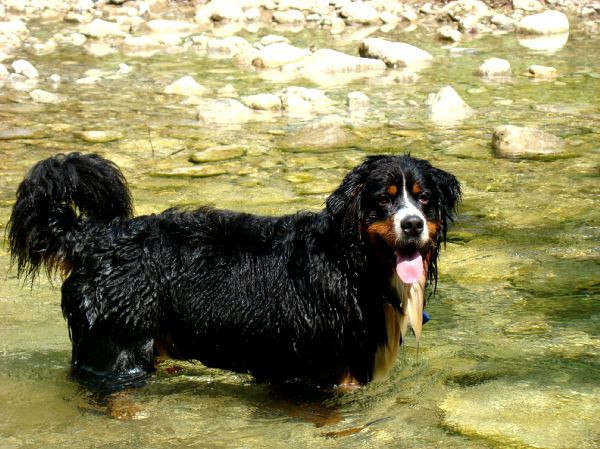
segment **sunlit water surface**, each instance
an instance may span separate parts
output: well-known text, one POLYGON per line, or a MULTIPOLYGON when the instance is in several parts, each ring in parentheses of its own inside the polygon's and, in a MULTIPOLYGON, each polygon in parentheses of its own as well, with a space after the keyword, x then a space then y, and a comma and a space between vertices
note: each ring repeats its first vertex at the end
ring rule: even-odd
MULTIPOLYGON (((162 95, 163 86, 186 74, 215 90, 231 83, 240 95, 276 91, 287 85, 316 86, 304 79, 281 84, 235 67, 230 60, 212 60, 189 53, 138 58, 116 55, 98 59, 74 49, 30 59, 42 74, 59 73, 64 81, 56 90, 66 101, 58 105, 35 105, 24 95, 0 90, 1 129, 24 128, 36 131, 35 139, 0 140, 0 222, 5 228, 18 182, 33 162, 61 151, 95 151, 118 162, 130 182, 138 215, 174 206, 213 205, 258 213, 277 214, 322 207, 325 198, 346 172, 368 154, 410 152, 454 173, 464 185, 464 201, 442 258, 438 291, 427 308, 433 318, 425 327, 418 352, 414 340, 408 339, 388 380, 349 392, 319 395, 315 392, 285 392, 254 382, 251 377, 205 368, 201 364, 165 362, 144 387, 105 397, 69 379, 70 343, 60 308, 59 282, 38 281, 31 289, 19 285, 4 245, 0 257, 0 273, 7 273, 0 295, 0 448, 41 447, 100 448, 141 447, 280 448, 301 447, 479 448, 486 447, 600 448, 600 326, 598 246, 598 154, 600 138, 600 65, 600 39, 574 31, 565 47, 554 53, 538 53, 520 45, 514 35, 486 37, 463 44, 468 51, 451 51, 432 40, 427 32, 387 36, 417 44, 435 55, 435 64, 421 72, 419 83, 404 85, 380 77, 320 87, 336 104, 336 114, 352 124, 358 145, 332 152, 282 151, 280 141, 303 123, 280 117, 227 128, 198 124, 192 106, 180 104, 181 97, 162 95), (566 142, 566 151, 558 157, 511 160, 494 158, 490 145, 492 129, 501 124, 534 125, 559 136, 566 142), (164 176, 173 169, 187 166, 190 153, 214 144, 248 144, 247 154, 239 159, 214 164, 222 175, 202 178, 164 176), (427 118, 425 97, 450 83, 477 114, 454 128, 435 127, 427 118), (511 82, 484 82, 473 72, 489 56, 506 57, 514 68, 511 82), (121 61, 134 68, 130 75, 87 86, 72 83, 91 67, 114 72, 121 61), (346 112, 345 95, 355 89, 371 96, 371 110, 358 118, 346 112), (104 144, 85 143, 76 133, 86 129, 119 130, 123 138, 104 144), (556 81, 534 82, 523 74, 534 63, 555 66, 561 75, 556 81)), ((355 55, 357 44, 334 40, 326 34, 309 31, 289 35, 294 45, 336 48, 355 55)))

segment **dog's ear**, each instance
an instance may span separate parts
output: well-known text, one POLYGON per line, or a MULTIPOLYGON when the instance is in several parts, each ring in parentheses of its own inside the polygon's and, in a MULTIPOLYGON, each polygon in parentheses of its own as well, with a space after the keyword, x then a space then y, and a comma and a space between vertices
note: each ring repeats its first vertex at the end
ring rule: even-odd
POLYGON ((448 220, 453 221, 456 207, 461 198, 461 187, 459 182, 455 176, 447 172, 440 169, 434 168, 433 177, 438 190, 441 204, 440 205, 448 220))
POLYGON ((335 217, 338 217, 344 214, 347 209, 354 204, 356 206, 366 178, 367 171, 366 162, 356 167, 346 175, 341 184, 326 200, 326 207, 329 213, 335 217))

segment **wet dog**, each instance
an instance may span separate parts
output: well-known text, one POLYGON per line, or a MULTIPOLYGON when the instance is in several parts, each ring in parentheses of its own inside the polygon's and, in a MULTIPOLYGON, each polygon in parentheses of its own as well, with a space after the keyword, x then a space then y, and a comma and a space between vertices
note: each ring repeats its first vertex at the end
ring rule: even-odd
POLYGON ((174 358, 200 360, 204 365, 253 374, 258 380, 277 383, 298 381, 322 385, 362 383, 384 376, 393 365, 399 347, 409 327, 420 336, 427 283, 436 284, 438 255, 461 192, 455 176, 410 156, 372 156, 348 173, 320 212, 301 212, 275 218, 203 207, 193 210, 170 209, 156 215, 133 217, 131 197, 124 177, 115 164, 99 156, 73 153, 51 157, 34 165, 20 185, 8 227, 9 246, 20 277, 34 279, 42 267, 50 276, 59 271, 65 278, 62 288, 62 308, 72 339, 72 364, 75 375, 119 384, 142 378, 153 371, 155 355, 167 353, 174 358))

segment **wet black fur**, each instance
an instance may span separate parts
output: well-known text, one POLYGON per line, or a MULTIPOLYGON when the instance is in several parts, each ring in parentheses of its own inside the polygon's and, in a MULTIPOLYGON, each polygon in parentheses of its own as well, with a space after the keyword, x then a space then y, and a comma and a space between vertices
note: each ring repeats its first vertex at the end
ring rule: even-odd
POLYGON ((428 214, 444 225, 430 265, 430 279, 435 281, 438 250, 461 193, 455 177, 413 157, 372 156, 349 173, 320 212, 301 212, 276 218, 205 208, 189 211, 171 209, 159 214, 132 218, 131 199, 125 180, 116 165, 98 156, 75 153, 53 157, 35 164, 19 187, 8 229, 9 245, 20 276, 33 279, 44 266, 49 275, 56 270, 69 274, 62 287, 62 309, 68 323, 73 346, 72 363, 76 373, 118 383, 141 377, 154 370, 154 351, 159 342, 175 358, 196 359, 210 366, 251 373, 260 380, 278 382, 295 380, 333 385, 348 371, 362 383, 371 380, 374 352, 386 338, 382 304, 389 303, 401 307, 389 286, 389 274, 374 257, 364 234, 365 225, 386 213, 375 199, 393 176, 415 176, 432 192, 428 214))

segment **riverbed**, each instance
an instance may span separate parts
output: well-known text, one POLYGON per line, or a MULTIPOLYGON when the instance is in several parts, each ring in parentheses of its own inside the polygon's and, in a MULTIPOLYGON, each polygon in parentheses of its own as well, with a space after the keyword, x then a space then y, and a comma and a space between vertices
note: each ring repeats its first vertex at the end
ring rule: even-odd
MULTIPOLYGON (((524 44, 515 33, 489 33, 452 44, 439 41, 428 26, 372 32, 372 36, 413 44, 433 55, 433 63, 416 71, 418 80, 398 81, 395 69, 349 79, 310 80, 304 77, 290 79, 241 66, 237 59, 204 54, 193 47, 133 56, 117 50, 101 57, 67 44, 48 54, 14 53, 27 60, 42 74, 36 88, 57 94, 58 102, 33 102, 27 89, 0 88, 0 224, 5 230, 18 184, 33 162, 60 152, 96 152, 118 163, 129 182, 137 215, 158 212, 168 207, 212 206, 263 214, 280 214, 319 209, 346 172, 369 154, 412 154, 456 175, 463 185, 464 197, 440 261, 439 285, 427 308, 432 320, 425 325, 419 345, 409 337, 389 378, 352 391, 288 393, 254 381, 252 377, 203 367, 200 363, 165 361, 143 387, 105 396, 78 384, 70 378, 70 340, 60 309, 60 279, 39 279, 31 286, 17 280, 5 243, 0 248, 0 271, 4 275, 0 297, 0 448, 176 447, 241 448, 337 447, 354 448, 591 448, 600 447, 600 351, 598 167, 600 144, 600 34, 588 33, 575 17, 565 43, 545 49, 524 44), (165 93, 165 87, 184 76, 191 76, 210 92, 203 97, 236 99, 260 93, 276 93, 290 86, 318 89, 329 99, 328 109, 297 115, 276 110, 234 123, 200 121, 193 98, 165 93), (562 151, 510 158, 498 157, 491 147, 493 129, 506 124, 539 128, 562 139, 562 151), (448 124, 432 123, 426 103, 427 96, 450 84, 473 111, 468 118, 448 124), (510 60, 512 75, 507 79, 483 79, 475 71, 490 56, 510 60), (229 156, 195 164, 189 161, 191 155, 225 144, 234 149, 229 156), (325 140, 332 128, 342 132, 329 147, 303 143, 302 136, 315 128, 325 140), (541 81, 526 74, 532 64, 555 67, 559 76, 541 81), (358 90, 370 99, 365 108, 347 106, 347 94, 358 90), (108 137, 96 141, 84 131, 99 131, 108 137), (58 73, 59 84, 49 77, 58 73)), ((330 48, 357 56, 359 40, 331 34, 327 28, 263 28, 255 32, 241 30, 235 34, 253 43, 270 34, 282 36, 299 48, 330 48)), ((60 29, 56 22, 32 21, 27 24, 31 34, 45 40, 60 29)))

